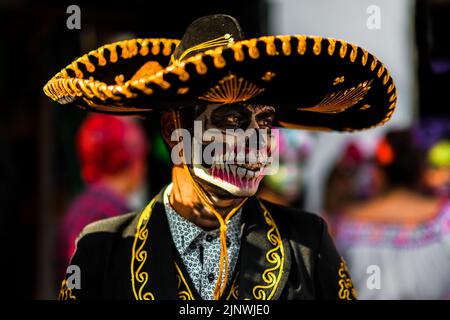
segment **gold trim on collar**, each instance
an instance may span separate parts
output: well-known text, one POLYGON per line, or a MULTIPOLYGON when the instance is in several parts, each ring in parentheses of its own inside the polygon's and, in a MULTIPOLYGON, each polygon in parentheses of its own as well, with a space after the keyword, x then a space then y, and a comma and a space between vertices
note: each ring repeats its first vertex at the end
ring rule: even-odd
POLYGON ((178 282, 177 287, 177 294, 179 299, 184 300, 195 300, 195 298, 190 289, 187 283, 181 270, 177 264, 178 263, 174 262, 177 273, 176 277, 178 282), (182 286, 183 284, 184 288, 183 290, 182 286))
MULTIPOLYGON (((285 260, 285 252, 281 236, 277 226, 273 218, 267 208, 259 201, 260 206, 263 210, 264 219, 268 226, 270 227, 266 235, 267 239, 274 247, 266 253, 265 258, 272 266, 265 270, 262 275, 262 279, 265 284, 256 285, 252 290, 253 298, 257 300, 271 300, 279 286, 283 271, 285 260)), ((148 231, 147 224, 150 219, 156 196, 143 211, 139 218, 132 248, 131 267, 130 265, 132 287, 134 296, 136 300, 155 300, 154 295, 150 291, 145 292, 145 287, 148 281, 149 277, 148 273, 142 270, 145 263, 147 262, 148 254, 144 247, 148 239, 148 231), (137 261, 140 265, 135 265, 137 261)), ((179 267, 175 261, 175 267, 177 274, 178 286, 177 284, 178 297, 183 300, 193 300, 195 299, 179 267)), ((237 282, 238 276, 237 272, 230 291, 226 299, 238 299, 238 286, 237 282)))
POLYGON ((67 281, 65 278, 62 282, 60 290, 58 297, 58 300, 76 300, 76 296, 73 294, 72 289, 70 289, 67 285, 67 281))
POLYGON ((231 300, 233 299, 238 300, 239 292, 238 294, 239 285, 238 287, 239 272, 237 272, 234 280, 230 289, 230 291, 227 297, 226 296, 226 300, 231 300))
MULTIPOLYGON (((176 274, 177 280, 177 295, 179 299, 184 300, 196 300, 180 268, 176 262, 174 262, 177 275, 176 274)), ((238 300, 238 286, 239 272, 237 272, 232 283, 229 293, 225 300, 234 300, 232 299, 238 300)))
POLYGON ((273 218, 266 207, 265 207, 260 200, 259 203, 264 212, 263 214, 265 221, 270 228, 267 234, 267 240, 275 247, 266 253, 266 260, 273 266, 265 270, 262 275, 262 280, 267 284, 263 285, 258 285, 254 287, 252 291, 254 299, 261 300, 270 300, 274 295, 279 285, 283 271, 285 259, 285 253, 282 239, 277 226, 273 218))
POLYGON ((144 292, 149 277, 147 272, 141 271, 147 259, 148 254, 144 247, 148 238, 148 233, 147 224, 151 216, 153 205, 156 199, 156 196, 146 207, 141 214, 138 222, 132 250, 131 265, 130 267, 131 271, 131 278, 133 293, 136 300, 155 300, 154 295, 150 292, 144 292), (139 266, 135 267, 135 261, 139 262, 139 266), (139 286, 137 289, 136 285, 136 281, 139 286), (141 243, 138 245, 139 240, 141 243))
POLYGON ((357 299, 357 295, 348 271, 347 266, 344 259, 341 257, 340 267, 338 271, 339 280, 338 283, 340 287, 340 289, 338 293, 339 298, 342 300, 355 300, 357 299))

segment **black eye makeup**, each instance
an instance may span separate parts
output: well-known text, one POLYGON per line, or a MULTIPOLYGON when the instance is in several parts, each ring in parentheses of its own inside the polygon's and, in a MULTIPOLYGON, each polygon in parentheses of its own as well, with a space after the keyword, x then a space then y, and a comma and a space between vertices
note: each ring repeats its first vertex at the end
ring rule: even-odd
POLYGON ((211 124, 220 129, 230 129, 245 128, 249 125, 252 116, 252 112, 246 108, 241 105, 236 104, 234 105, 226 105, 216 108, 211 114, 211 124))
POLYGON ((259 127, 262 128, 267 128, 272 126, 273 121, 275 113, 273 110, 268 110, 260 113, 255 116, 256 122, 257 122, 259 127))
POLYGON ((275 109, 270 106, 258 106, 252 105, 232 104, 230 105, 224 105, 217 108, 211 112, 210 117, 211 124, 215 127, 222 130, 231 129, 247 129, 252 121, 253 117, 259 128, 271 128, 275 113, 275 109))
POLYGON ((255 120, 257 123, 259 128, 264 129, 268 128, 270 129, 272 125, 275 115, 275 110, 273 107, 269 106, 257 106, 255 112, 255 120))

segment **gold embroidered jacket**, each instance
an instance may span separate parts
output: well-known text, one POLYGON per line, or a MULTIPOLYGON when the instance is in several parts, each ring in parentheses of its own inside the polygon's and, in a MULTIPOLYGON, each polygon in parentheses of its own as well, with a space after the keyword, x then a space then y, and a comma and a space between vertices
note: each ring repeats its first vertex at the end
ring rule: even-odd
MULTIPOLYGON (((355 299, 356 295, 344 262, 336 250, 323 219, 316 215, 272 204, 253 197, 248 199, 243 208, 241 249, 233 279, 222 297, 224 299, 256 299, 260 300, 283 299, 355 299)), ((180 299, 186 300, 201 299, 190 279, 173 243, 164 208, 161 192, 153 201, 151 209, 99 221, 86 227, 81 234, 77 243, 77 248, 70 265, 77 265, 81 270, 80 289, 74 288, 69 275, 62 283, 59 299, 131 299, 146 300, 161 299, 165 300, 180 299)))

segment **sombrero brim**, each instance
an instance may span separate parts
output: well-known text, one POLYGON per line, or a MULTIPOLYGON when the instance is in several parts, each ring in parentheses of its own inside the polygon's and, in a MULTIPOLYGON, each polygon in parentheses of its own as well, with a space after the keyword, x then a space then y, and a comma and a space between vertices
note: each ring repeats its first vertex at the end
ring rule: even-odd
POLYGON ((240 41, 197 54, 179 63, 168 65, 179 40, 170 39, 133 39, 104 46, 77 59, 51 79, 44 88, 44 92, 54 100, 62 104, 73 103, 88 110, 117 114, 146 116, 150 113, 203 104, 226 104, 242 102, 275 106, 276 110, 276 125, 284 127, 318 130, 354 131, 373 127, 388 121, 395 108, 397 97, 394 82, 385 66, 374 56, 362 48, 345 41, 314 36, 295 35, 291 36, 269 36, 240 41), (148 61, 154 61, 163 66, 161 70, 137 78, 132 76, 148 61))

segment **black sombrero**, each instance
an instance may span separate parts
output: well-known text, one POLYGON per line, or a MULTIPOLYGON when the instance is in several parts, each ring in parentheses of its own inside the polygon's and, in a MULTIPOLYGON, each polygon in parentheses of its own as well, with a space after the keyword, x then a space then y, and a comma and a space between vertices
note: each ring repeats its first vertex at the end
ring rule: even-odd
POLYGON ((276 106, 276 125, 289 128, 346 131, 366 129, 385 123, 391 116, 397 103, 396 88, 388 70, 377 58, 359 46, 340 40, 315 36, 295 35, 268 36, 244 40, 243 34, 236 20, 228 15, 214 15, 200 18, 189 26, 182 40, 149 38, 122 41, 103 46, 75 60, 51 79, 44 88, 44 93, 61 104, 73 103, 88 110, 116 114, 145 116, 151 113, 204 104, 227 104, 243 102, 276 106))

